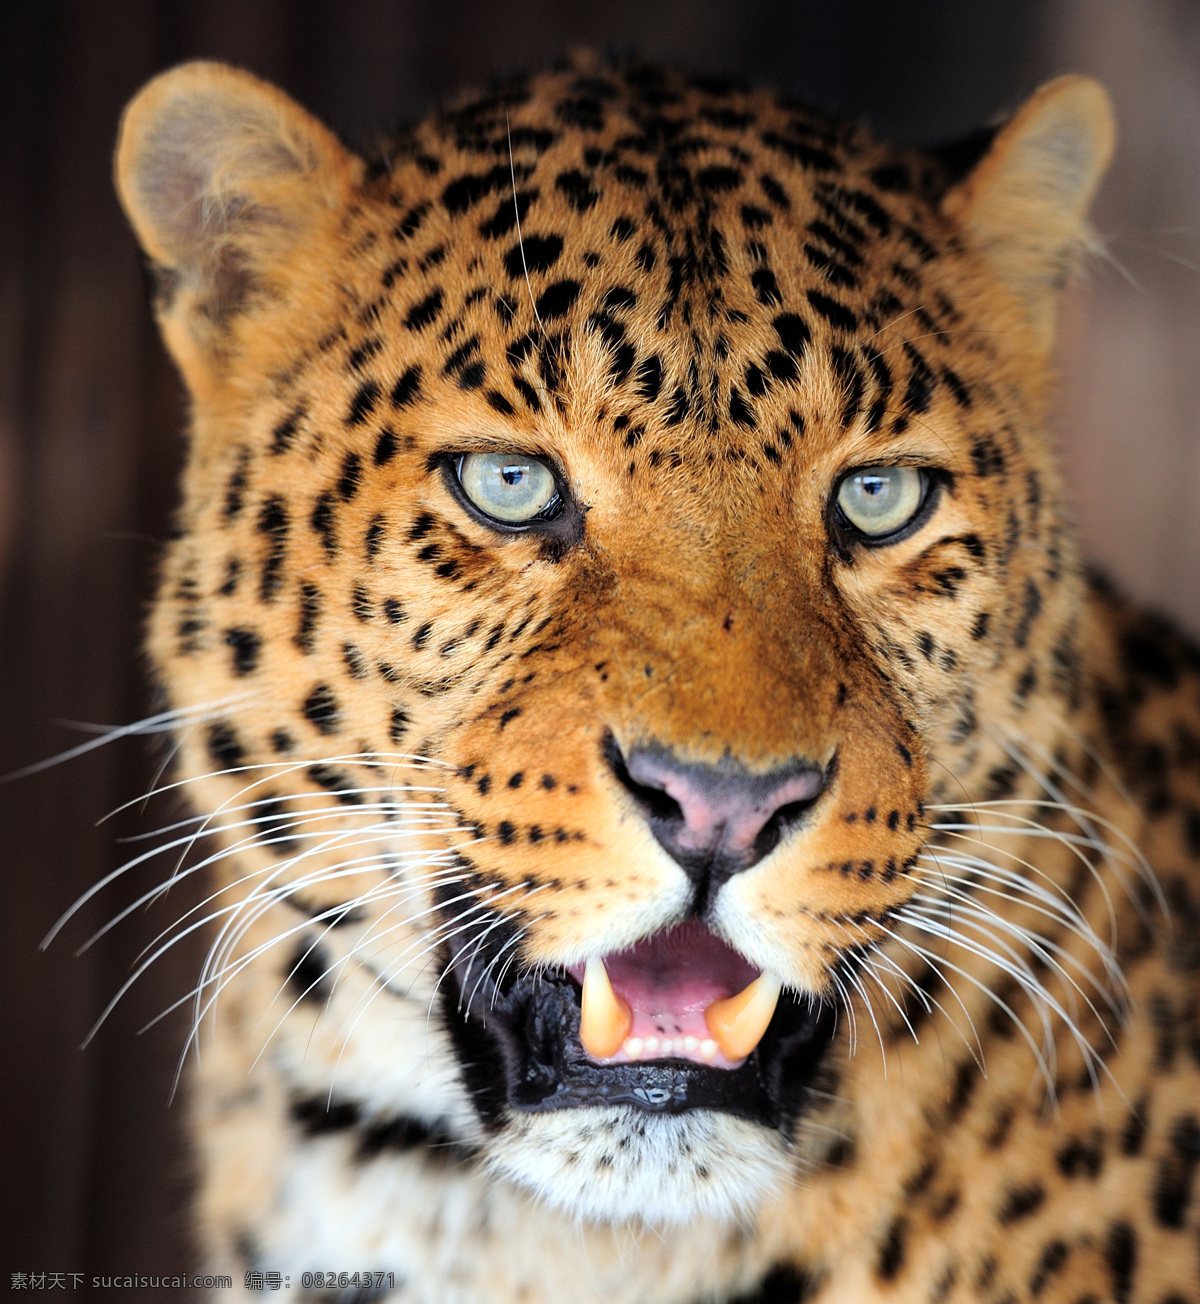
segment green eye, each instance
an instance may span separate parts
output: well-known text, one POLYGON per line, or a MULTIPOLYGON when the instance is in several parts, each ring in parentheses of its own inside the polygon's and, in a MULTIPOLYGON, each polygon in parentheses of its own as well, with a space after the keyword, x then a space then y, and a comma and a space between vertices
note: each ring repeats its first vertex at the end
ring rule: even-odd
POLYGON ((555 477, 547 465, 537 458, 519 454, 495 453, 473 453, 464 455, 459 461, 457 471, 462 490, 473 505, 487 515, 507 524, 519 524, 546 517, 558 498, 555 477))
POLYGON ((845 519, 856 530, 869 537, 882 537, 896 532, 911 521, 921 506, 924 494, 924 477, 919 469, 907 466, 876 466, 854 470, 842 480, 837 493, 837 505, 845 519))

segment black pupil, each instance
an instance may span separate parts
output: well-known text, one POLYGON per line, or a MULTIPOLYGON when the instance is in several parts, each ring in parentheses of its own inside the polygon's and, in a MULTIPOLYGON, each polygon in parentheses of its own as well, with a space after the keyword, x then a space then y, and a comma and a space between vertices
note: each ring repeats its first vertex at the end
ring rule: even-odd
POLYGON ((883 493, 886 489, 886 483, 882 477, 863 477, 861 483, 863 490, 866 494, 874 496, 883 493))
POLYGON ((519 484, 526 472, 526 468, 522 466, 512 465, 503 468, 501 472, 502 477, 506 484, 511 486, 519 484))

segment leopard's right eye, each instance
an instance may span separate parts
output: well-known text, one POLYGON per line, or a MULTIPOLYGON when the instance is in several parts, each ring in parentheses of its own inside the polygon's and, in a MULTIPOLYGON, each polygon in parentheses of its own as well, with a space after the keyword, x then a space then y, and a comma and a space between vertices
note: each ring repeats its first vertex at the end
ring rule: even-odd
POLYGON ((465 454, 459 459, 455 470, 464 495, 479 511, 505 525, 516 525, 553 518, 560 504, 557 481, 553 472, 543 460, 528 455, 490 452, 465 454))

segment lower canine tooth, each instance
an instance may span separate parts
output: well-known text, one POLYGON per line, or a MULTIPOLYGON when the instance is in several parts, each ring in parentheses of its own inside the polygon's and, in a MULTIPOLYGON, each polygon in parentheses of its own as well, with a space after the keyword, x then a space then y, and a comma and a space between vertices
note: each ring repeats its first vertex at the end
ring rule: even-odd
POLYGON ((619 1051, 632 1030, 633 1018, 629 1005, 614 992, 603 962, 598 956, 587 960, 583 984, 581 1007, 580 1040, 587 1052, 597 1058, 609 1058, 619 1051))
POLYGON ((764 972, 737 995, 710 1005, 705 1012, 705 1021, 712 1036, 727 1059, 733 1060, 742 1059, 751 1053, 761 1040, 776 1008, 782 984, 778 978, 764 972))

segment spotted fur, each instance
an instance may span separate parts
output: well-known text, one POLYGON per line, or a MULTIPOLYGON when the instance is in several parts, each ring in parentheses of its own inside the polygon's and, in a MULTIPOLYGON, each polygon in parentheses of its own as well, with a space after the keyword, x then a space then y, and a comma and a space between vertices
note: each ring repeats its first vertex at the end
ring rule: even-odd
POLYGON ((151 82, 126 112, 116 166, 120 194, 157 277, 156 313, 192 396, 191 458, 148 642, 177 730, 178 764, 211 851, 213 952, 197 989, 201 1058, 190 1073, 202 1235, 214 1270, 281 1269, 301 1299, 303 1271, 391 1271, 397 1299, 417 1301, 1037 1301, 1196 1304, 1200 1122, 1196 858, 1200 855, 1200 679, 1195 651, 1085 578, 1045 430, 1055 295, 1086 236, 1084 213, 1112 145, 1107 100, 1082 78, 1051 83, 999 130, 938 154, 898 151, 782 97, 636 64, 609 67, 585 58, 427 118, 366 164, 276 90, 219 65, 188 65, 151 82), (480 992, 619 949, 692 914, 839 1021, 820 1074, 787 1099, 777 1128, 711 1110, 659 1115, 626 1105, 522 1113, 505 1097, 480 992), (694 881, 663 850, 609 760, 612 740, 761 772, 802 757, 830 776, 812 816, 749 872, 694 881), (455 488, 453 457, 488 448, 540 455, 558 468, 570 501, 545 529, 503 532, 478 517, 455 488), (847 469, 900 462, 927 469, 929 498, 908 535, 873 548, 845 531, 830 503, 847 469))

